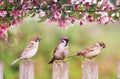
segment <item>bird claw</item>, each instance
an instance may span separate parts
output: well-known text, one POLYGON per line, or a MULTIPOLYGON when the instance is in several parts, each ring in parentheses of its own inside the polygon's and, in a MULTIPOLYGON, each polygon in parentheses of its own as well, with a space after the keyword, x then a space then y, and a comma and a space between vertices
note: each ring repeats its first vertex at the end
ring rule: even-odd
POLYGON ((57 61, 54 62, 58 65, 59 65, 59 62, 57 61))
POLYGON ((27 60, 30 62, 35 62, 29 58, 27 60))
POLYGON ((85 58, 85 61, 89 61, 88 58, 85 58))
POLYGON ((85 58, 85 61, 92 61, 92 58, 85 58))
POLYGON ((61 62, 65 63, 67 62, 63 61, 61 62))
POLYGON ((58 61, 56 61, 54 62, 58 64, 58 61))

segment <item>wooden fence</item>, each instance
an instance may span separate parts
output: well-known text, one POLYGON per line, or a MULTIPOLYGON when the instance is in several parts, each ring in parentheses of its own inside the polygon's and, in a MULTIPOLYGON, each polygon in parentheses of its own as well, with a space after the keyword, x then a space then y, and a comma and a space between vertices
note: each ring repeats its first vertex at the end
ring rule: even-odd
MULTIPOLYGON (((94 61, 84 61, 83 60, 81 69, 82 73, 82 77, 80 78, 85 79, 98 79, 98 63, 94 61)), ((53 69, 52 74, 52 79, 69 79, 69 63, 67 62, 56 62, 58 63, 53 63, 53 66, 52 71, 53 69)), ((20 64, 19 71, 19 79, 34 79, 34 63, 32 62, 23 62, 20 64)), ((3 69, 4 71, 3 67, 4 63, 2 62, 0 62, 0 79, 3 79, 3 69)), ((117 79, 120 79, 120 62, 118 64, 117 73, 118 77, 117 75, 117 79)))

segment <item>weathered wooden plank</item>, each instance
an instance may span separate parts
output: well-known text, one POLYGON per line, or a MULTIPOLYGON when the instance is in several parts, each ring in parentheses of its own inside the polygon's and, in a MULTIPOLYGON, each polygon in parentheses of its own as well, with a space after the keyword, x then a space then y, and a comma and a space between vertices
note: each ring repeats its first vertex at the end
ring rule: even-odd
POLYGON ((3 79, 3 62, 0 62, 0 79, 3 79))
POLYGON ((56 62, 54 63, 53 64, 53 70, 52 79, 69 79, 69 63, 67 62, 56 62))
POLYGON ((20 70, 19 79, 34 79, 34 63, 31 61, 27 62, 22 62, 20 65, 19 72, 20 70))
POLYGON ((98 79, 98 63, 94 61, 83 61, 82 64, 82 79, 98 79))

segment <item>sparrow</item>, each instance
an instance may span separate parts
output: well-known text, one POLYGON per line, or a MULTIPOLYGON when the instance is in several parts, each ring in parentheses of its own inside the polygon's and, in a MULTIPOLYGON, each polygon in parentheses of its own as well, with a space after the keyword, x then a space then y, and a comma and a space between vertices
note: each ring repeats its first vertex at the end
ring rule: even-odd
POLYGON ((69 39, 66 37, 62 37, 60 40, 59 44, 56 46, 53 54, 53 57, 49 63, 50 64, 51 64, 56 60, 64 60, 65 56, 66 58, 68 54, 68 45, 69 39))
POLYGON ((81 56, 86 59, 91 59, 95 57, 99 54, 100 54, 101 50, 104 48, 106 48, 106 45, 102 42, 96 42, 96 44, 90 46, 82 50, 71 56, 67 56, 69 57, 76 56, 81 56))
POLYGON ((18 61, 24 59, 29 59, 30 61, 30 58, 34 56, 37 52, 37 51, 39 44, 39 43, 41 39, 38 37, 32 37, 32 38, 29 44, 28 45, 21 54, 18 58, 19 59, 17 59, 10 64, 12 65, 14 64, 18 61))

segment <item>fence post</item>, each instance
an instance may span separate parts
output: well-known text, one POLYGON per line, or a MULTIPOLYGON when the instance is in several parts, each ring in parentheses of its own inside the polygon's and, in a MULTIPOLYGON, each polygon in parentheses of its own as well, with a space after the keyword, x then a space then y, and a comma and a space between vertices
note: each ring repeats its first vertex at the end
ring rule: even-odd
POLYGON ((67 62, 56 62, 54 63, 53 64, 53 70, 52 79, 69 79, 69 63, 67 62))
POLYGON ((82 64, 82 79, 98 79, 98 63, 94 61, 83 61, 82 64))
POLYGON ((22 62, 20 65, 19 71, 20 71, 19 75, 19 79, 34 79, 34 62, 30 61, 26 62, 22 62))
POLYGON ((120 79, 120 62, 118 62, 117 73, 117 79, 120 79))
POLYGON ((3 62, 0 62, 0 79, 3 79, 3 62))

